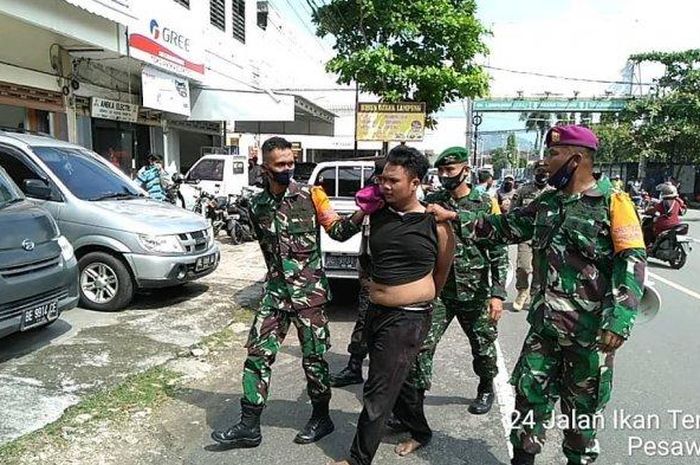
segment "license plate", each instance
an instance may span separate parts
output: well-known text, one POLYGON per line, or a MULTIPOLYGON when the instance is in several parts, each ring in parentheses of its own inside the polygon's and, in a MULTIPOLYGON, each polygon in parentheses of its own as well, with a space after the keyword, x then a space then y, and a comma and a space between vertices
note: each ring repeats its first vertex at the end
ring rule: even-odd
POLYGON ((330 269, 353 270, 357 269, 357 258, 354 256, 334 256, 326 256, 326 260, 325 264, 326 268, 330 269))
POLYGON ((58 301, 55 300, 24 311, 22 318, 21 329, 22 331, 46 324, 54 320, 58 317, 58 301))
POLYGON ((216 262, 216 254, 212 254, 207 256, 201 257, 197 259, 195 267, 195 271, 198 272, 205 270, 212 267, 216 262))

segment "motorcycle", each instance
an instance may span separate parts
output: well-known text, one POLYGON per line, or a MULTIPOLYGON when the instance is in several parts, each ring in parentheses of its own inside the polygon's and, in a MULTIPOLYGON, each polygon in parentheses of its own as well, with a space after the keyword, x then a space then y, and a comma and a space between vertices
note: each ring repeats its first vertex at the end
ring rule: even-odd
POLYGON ((179 173, 174 173, 171 179, 172 183, 166 187, 166 201, 172 204, 180 207, 185 209, 185 201, 180 191, 180 187, 184 181, 184 176, 179 173))
MULTIPOLYGON (((654 239, 653 243, 647 246, 647 256, 653 258, 668 262, 672 269, 680 269, 685 265, 688 253, 692 250, 691 243, 691 239, 687 236, 689 228, 688 223, 682 223, 668 230, 661 233, 654 239)), ((653 227, 654 216, 645 216, 643 220, 642 226, 645 231, 653 227)))
POLYGON ((228 211, 228 216, 226 228, 228 234, 231 238, 234 244, 238 244, 256 240, 256 237, 250 214, 250 204, 248 198, 244 196, 229 196, 228 211))
POLYGON ((194 212, 202 215, 207 218, 212 226, 214 238, 216 238, 221 230, 226 226, 228 214, 227 209, 228 200, 227 197, 213 195, 196 186, 197 195, 194 207, 194 212))

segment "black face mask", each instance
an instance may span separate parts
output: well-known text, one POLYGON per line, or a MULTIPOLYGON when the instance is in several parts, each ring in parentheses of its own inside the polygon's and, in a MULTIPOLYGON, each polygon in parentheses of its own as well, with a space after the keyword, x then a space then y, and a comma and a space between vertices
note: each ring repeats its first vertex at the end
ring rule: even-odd
POLYGON ((513 190, 514 184, 513 182, 506 182, 503 184, 503 188, 504 192, 509 192, 513 190))
POLYGON ((546 173, 535 174, 535 184, 536 186, 541 188, 545 186, 547 182, 548 178, 548 177, 546 173))
POLYGON ((460 173, 455 176, 451 177, 443 176, 439 176, 440 183, 445 189, 451 191, 456 189, 463 183, 466 178, 464 167, 460 172, 460 173))
POLYGON ((294 174, 294 170, 293 169, 289 170, 278 172, 269 171, 269 175, 272 180, 277 183, 284 186, 288 186, 292 179, 294 174))
POLYGON ((572 162, 573 162, 576 155, 572 155, 555 173, 548 178, 547 182, 553 187, 558 190, 564 189, 572 179, 573 175, 577 168, 577 166, 572 166, 572 162))

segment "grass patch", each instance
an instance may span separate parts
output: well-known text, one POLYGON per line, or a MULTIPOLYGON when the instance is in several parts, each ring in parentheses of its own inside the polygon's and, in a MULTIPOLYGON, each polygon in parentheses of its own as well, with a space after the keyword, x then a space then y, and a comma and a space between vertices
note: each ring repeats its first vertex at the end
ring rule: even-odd
POLYGON ((87 429, 102 421, 120 422, 128 419, 132 413, 147 408, 157 407, 167 400, 177 389, 175 385, 180 375, 163 367, 154 367, 142 373, 130 376, 115 388, 90 396, 65 411, 61 418, 37 431, 0 446, 0 464, 7 465, 17 463, 24 453, 37 451, 48 445, 65 446, 67 442, 62 433, 65 427, 87 429))
POLYGON ((229 347, 237 340, 236 333, 232 327, 233 324, 240 323, 249 324, 251 321, 254 314, 254 311, 248 308, 240 307, 242 308, 236 308, 232 315, 232 319, 230 324, 227 327, 220 331, 203 338, 197 346, 207 347, 211 350, 229 347))

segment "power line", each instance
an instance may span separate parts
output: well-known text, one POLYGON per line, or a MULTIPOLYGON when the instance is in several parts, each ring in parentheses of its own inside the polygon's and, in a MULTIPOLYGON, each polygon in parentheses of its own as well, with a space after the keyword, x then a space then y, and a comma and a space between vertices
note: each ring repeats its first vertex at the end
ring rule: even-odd
POLYGON ((483 68, 492 70, 524 75, 528 75, 553 79, 574 81, 607 84, 621 84, 645 86, 650 86, 655 85, 652 83, 646 83, 630 81, 624 81, 604 80, 588 78, 580 78, 542 73, 527 71, 507 69, 488 65, 482 65, 483 68))
POLYGON ((315 40, 322 48, 326 48, 326 45, 322 42, 318 38, 314 31, 312 31, 310 27, 299 13, 298 11, 289 0, 285 0, 285 1, 291 9, 292 11, 302 24, 304 28, 308 31, 315 40))

